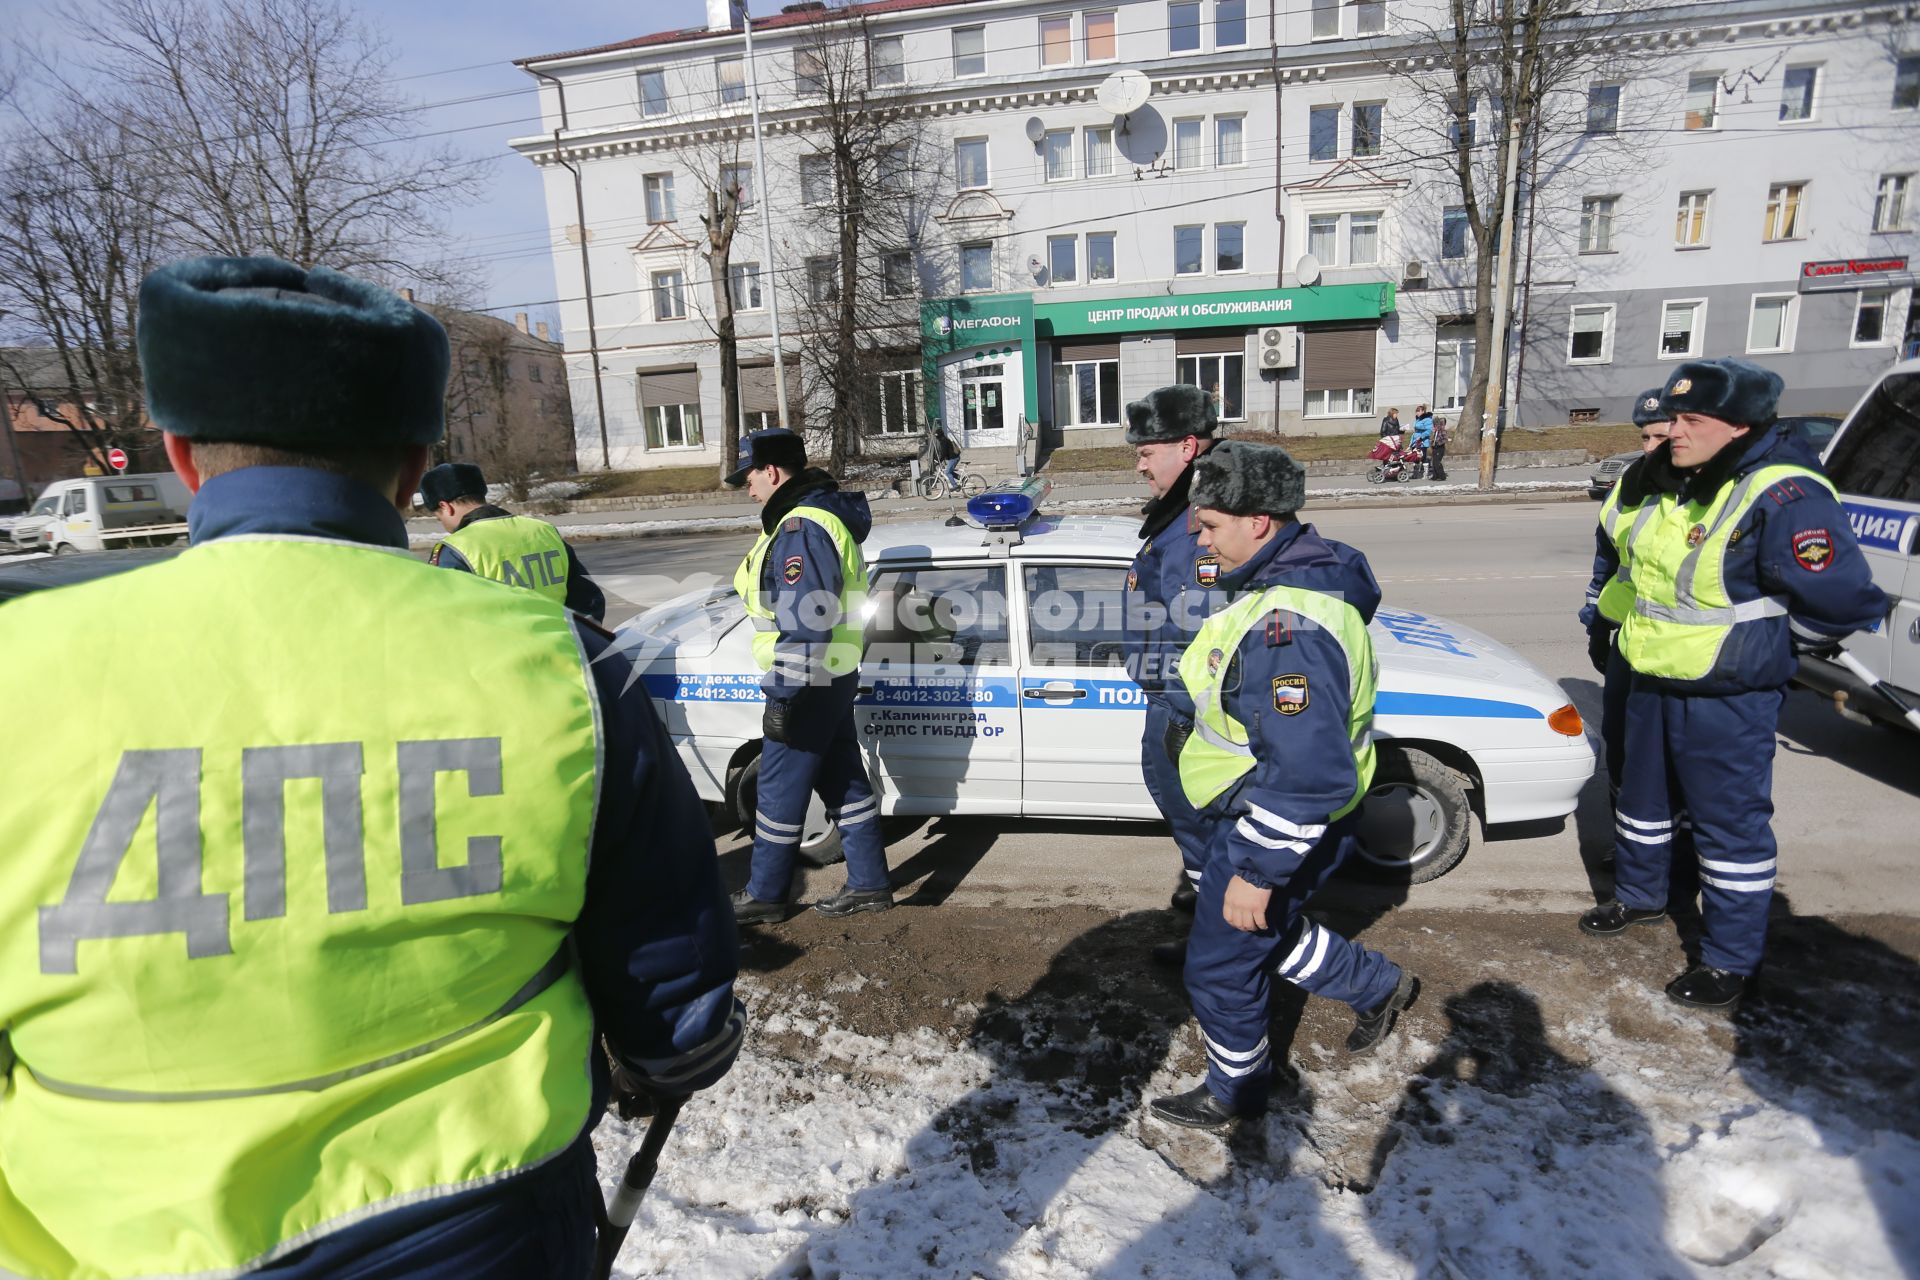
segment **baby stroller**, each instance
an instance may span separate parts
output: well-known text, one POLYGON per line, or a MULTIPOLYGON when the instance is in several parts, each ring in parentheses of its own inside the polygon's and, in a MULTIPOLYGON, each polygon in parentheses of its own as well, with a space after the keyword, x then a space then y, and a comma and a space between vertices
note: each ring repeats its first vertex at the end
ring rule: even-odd
POLYGON ((1367 457, 1375 464, 1367 471, 1368 482, 1377 484, 1389 481, 1410 482, 1425 473, 1425 451, 1410 447, 1395 449, 1389 439, 1382 437, 1367 457))

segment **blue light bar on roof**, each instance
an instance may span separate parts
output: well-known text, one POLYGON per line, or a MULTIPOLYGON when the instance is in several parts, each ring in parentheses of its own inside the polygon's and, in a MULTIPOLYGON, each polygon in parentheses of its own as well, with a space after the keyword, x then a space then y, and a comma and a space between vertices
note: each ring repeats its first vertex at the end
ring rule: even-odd
POLYGON ((970 499, 967 505, 967 514, 970 519, 988 530, 1018 528, 1037 514, 1040 505, 1051 492, 1051 480, 1033 476, 1025 481, 998 486, 970 499))

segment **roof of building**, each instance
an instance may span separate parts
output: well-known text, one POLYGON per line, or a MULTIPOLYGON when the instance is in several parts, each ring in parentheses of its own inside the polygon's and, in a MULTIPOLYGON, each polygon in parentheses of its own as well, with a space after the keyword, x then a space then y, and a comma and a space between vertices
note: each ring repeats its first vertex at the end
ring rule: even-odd
POLYGON ((9 391, 39 391, 62 390, 67 387, 67 378, 57 349, 50 347, 0 347, 0 382, 9 391))
MULTIPOLYGON (((838 7, 788 5, 776 14, 754 19, 754 30, 760 32, 807 25, 825 20, 838 21, 905 11, 950 7, 978 3, 982 0, 870 0, 870 2, 838 7)), ((660 46, 738 32, 738 27, 723 31, 701 26, 661 32, 598 46, 540 55, 513 60, 516 66, 563 60, 591 55, 660 46)))

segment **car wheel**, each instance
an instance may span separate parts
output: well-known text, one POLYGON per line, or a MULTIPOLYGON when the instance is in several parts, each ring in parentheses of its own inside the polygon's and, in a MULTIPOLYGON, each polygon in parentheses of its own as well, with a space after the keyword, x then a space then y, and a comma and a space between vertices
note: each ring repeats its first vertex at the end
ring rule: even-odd
POLYGON ((1436 879, 1459 863, 1467 851, 1473 817, 1464 776, 1419 749, 1383 744, 1378 747, 1375 777, 1357 817, 1362 850, 1352 869, 1370 878, 1398 883, 1420 884, 1436 879))
POLYGON ((65 543, 55 544, 50 553, 52 556, 60 556, 73 553, 75 548, 70 544, 65 543))
MULTIPOLYGON (((801 861, 816 867, 826 867, 845 860, 839 829, 827 818, 823 802, 816 793, 810 797, 808 810, 802 822, 802 832, 797 854, 801 861)), ((761 758, 757 756, 741 772, 737 785, 735 811, 741 827, 750 833, 753 829, 761 758)))

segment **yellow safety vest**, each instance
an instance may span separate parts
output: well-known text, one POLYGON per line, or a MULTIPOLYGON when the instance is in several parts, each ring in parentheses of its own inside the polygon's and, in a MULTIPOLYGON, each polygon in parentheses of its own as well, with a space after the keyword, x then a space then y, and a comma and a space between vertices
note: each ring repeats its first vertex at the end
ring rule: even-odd
MULTIPOLYGON (((862 657, 864 625, 861 616, 866 597, 866 572, 860 546, 838 515, 819 507, 797 506, 788 515, 811 521, 829 533, 839 557, 842 585, 839 598, 838 620, 831 631, 824 663, 830 675, 835 677, 857 671, 862 657)), ((752 653, 760 671, 771 670, 778 639, 778 621, 768 593, 763 590, 765 563, 777 531, 760 535, 737 569, 732 584, 744 603, 754 631, 752 653)))
POLYGON ((476 520, 448 535, 441 544, 458 550, 478 576, 527 590, 558 603, 566 602, 569 565, 568 547, 555 527, 544 521, 526 517, 508 516, 476 520))
POLYGON ((35 784, 0 787, 0 1084, 0 1272, 57 1278, 233 1275, 382 1211, 486 1185, 561 1153, 591 1122, 592 1012, 567 959, 569 932, 582 907, 598 780, 596 696, 567 614, 375 546, 237 537, 200 545, 161 565, 20 600, 0 610, 0 705, 35 732, 35 784), (436 679, 430 658, 452 634, 462 638, 459 680, 436 679), (125 647, 127 619, 140 620, 142 645, 125 647))
POLYGON ((1597 611, 1616 626, 1620 625, 1631 611, 1634 597, 1631 566, 1634 539, 1654 515, 1659 505, 1658 495, 1650 495, 1633 507, 1624 507, 1620 500, 1621 485, 1617 482, 1606 498, 1599 515, 1599 525, 1616 550, 1618 567, 1602 589, 1596 603, 1597 611))
POLYGON ((1719 490, 1706 502, 1683 502, 1670 494, 1655 504, 1656 511, 1632 537, 1634 603, 1619 632, 1619 650, 1635 671, 1659 678, 1696 681, 1711 674, 1729 635, 1738 626, 1787 615, 1790 607, 1784 597, 1768 596, 1734 603, 1725 578, 1725 559, 1744 517, 1769 488, 1789 478, 1833 491, 1827 479, 1799 465, 1764 466, 1719 490))
POLYGON ((1354 606, 1321 592, 1281 584, 1247 596, 1207 620, 1180 659, 1180 675, 1196 706, 1195 730, 1185 743, 1178 764, 1183 791, 1196 808, 1205 808, 1254 767, 1255 759, 1248 730, 1225 709, 1224 684, 1244 636, 1270 612, 1283 609, 1325 629, 1344 649, 1349 669, 1349 734, 1358 776, 1355 794, 1331 817, 1338 819, 1353 809, 1369 789, 1375 770, 1375 750, 1369 737, 1377 683, 1377 665, 1365 623, 1354 606))

